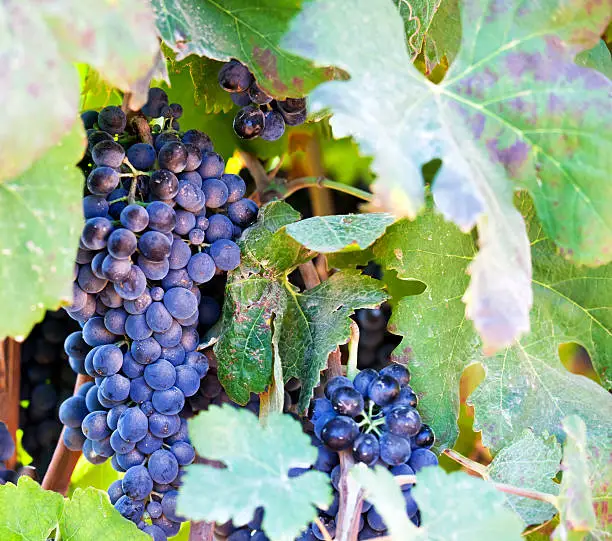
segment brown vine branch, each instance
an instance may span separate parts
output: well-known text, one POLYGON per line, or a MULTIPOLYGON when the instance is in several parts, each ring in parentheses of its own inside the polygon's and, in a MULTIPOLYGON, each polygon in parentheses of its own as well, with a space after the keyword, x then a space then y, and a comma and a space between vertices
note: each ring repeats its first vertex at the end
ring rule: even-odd
POLYGON ((214 537, 214 522, 191 522, 190 525, 189 541, 213 541, 214 537))
POLYGON ((453 450, 447 449, 443 453, 467 469, 479 475, 485 480, 491 483, 496 489, 502 492, 548 503, 556 507, 558 504, 557 496, 539 491, 491 481, 486 467, 478 463, 473 461, 457 452, 453 450))
MULTIPOLYGON (((81 451, 70 451, 64 444, 63 439, 64 431, 67 429, 64 427, 60 436, 50 463, 41 485, 43 489, 54 491, 65 495, 68 490, 72 473, 81 454, 81 451)), ((74 388, 75 393, 81 385, 92 379, 86 375, 78 374, 74 388)))
POLYGON ((336 526, 336 541, 356 541, 359 533, 359 525, 364 496, 364 491, 349 475, 350 470, 355 464, 353 457, 349 451, 343 451, 339 452, 340 460, 339 500, 338 519, 336 526))
MULTIPOLYGON (((0 341, 0 420, 6 424, 13 441, 16 441, 16 433, 19 426, 20 375, 20 347, 18 343, 11 339, 0 341)), ((16 462, 16 453, 6 462, 6 466, 10 469, 14 469, 16 462)))
POLYGON ((270 186, 270 179, 260 161, 253 155, 242 150, 238 150, 239 155, 252 177, 255 183, 257 194, 258 192, 261 204, 263 204, 275 198, 279 195, 269 188, 270 186))
POLYGON ((373 200, 373 195, 370 193, 352 186, 351 186, 322 177, 303 177, 288 182, 282 189, 282 198, 286 199, 298 191, 305 188, 329 188, 333 190, 348 194, 365 201, 370 202, 373 200))

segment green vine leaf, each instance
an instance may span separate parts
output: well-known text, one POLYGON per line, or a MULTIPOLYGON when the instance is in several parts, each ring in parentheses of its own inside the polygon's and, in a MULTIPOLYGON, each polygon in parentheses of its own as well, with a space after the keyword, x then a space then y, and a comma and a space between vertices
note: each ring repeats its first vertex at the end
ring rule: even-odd
POLYGON ((23 475, 18 481, 17 485, 10 483, 0 486, 0 538, 7 541, 45 541, 56 528, 58 519, 62 512, 64 505, 64 500, 61 494, 43 490, 35 481, 23 475))
POLYGON ((278 42, 286 30, 290 19, 299 11, 300 3, 292 0, 260 0, 255 10, 249 0, 227 0, 222 3, 212 0, 201 1, 197 0, 153 0, 152 4, 157 16, 157 26, 163 40, 176 54, 179 61, 192 53, 225 62, 235 58, 246 64, 253 73, 259 85, 268 93, 278 98, 304 96, 318 84, 331 78, 335 74, 333 69, 315 69, 311 62, 290 54, 280 48, 278 42))
POLYGON ((450 541, 454 539, 468 538, 472 541, 489 541, 493 539, 500 541, 520 541, 523 525, 518 515, 506 507, 504 495, 487 482, 462 472, 447 474, 441 468, 431 467, 419 471, 417 486, 413 489, 414 497, 419 506, 426 535, 424 539, 434 541, 450 541), (459 507, 462 512, 456 512, 459 507), (445 502, 443 507, 440 502, 445 502))
POLYGON ((73 270, 78 240, 83 223, 81 205, 83 186, 83 175, 75 165, 82 157, 85 141, 82 125, 79 120, 73 126, 71 133, 32 165, 29 169, 13 180, 0 184, 0 207, 2 211, 0 218, 0 278, 13 286, 3 288, 0 292, 0 304, 11 308, 0 313, 0 337, 12 336, 18 338, 25 337, 36 323, 41 320, 47 309, 57 309, 61 303, 70 304, 72 297, 73 270))
POLYGON ((364 214, 317 216, 287 225, 286 230, 288 235, 307 248, 322 253, 362 250, 375 242, 396 219, 391 215, 383 213, 370 213, 364 214))
MULTIPOLYGON (((347 342, 350 335, 349 317, 356 309, 377 306, 387 298, 380 283, 355 271, 340 272, 313 289, 299 293, 287 280, 288 274, 299 265, 314 257, 315 252, 304 247, 288 234, 288 228, 299 223, 299 214, 284 202, 272 202, 261 209, 257 223, 245 231, 239 243, 243 254, 241 266, 229 274, 222 317, 223 331, 215 347, 219 378, 229 396, 238 403, 245 404, 252 393, 261 393, 271 384, 275 355, 281 362, 284 382, 295 376, 303 382, 297 407, 302 411, 306 409, 315 386, 319 383, 320 371, 325 368, 328 354, 339 345, 347 342)), ((335 226, 339 238, 354 238, 353 222, 339 223, 335 226)))
MULTIPOLYGON (((488 479, 521 488, 527 488, 554 495, 559 493, 559 485, 553 481, 559 469, 561 460, 561 447, 553 436, 545 439, 535 435, 531 430, 525 430, 522 436, 510 445, 500 450, 486 469, 488 479)), ((525 526, 540 524, 550 520, 556 513, 555 507, 547 503, 509 494, 505 494, 508 504, 523 520, 525 526)))
POLYGON ((420 539, 416 526, 410 521, 405 511, 406 505, 402 492, 394 477, 387 469, 380 466, 369 468, 364 463, 359 463, 351 469, 349 474, 364 490, 365 494, 364 498, 376 507, 377 512, 382 516, 392 538, 405 541, 420 539))
POLYGON ((291 468, 309 468, 317 459, 317 450, 310 443, 309 437, 303 432, 300 423, 289 416, 275 413, 269 415, 264 427, 250 411, 226 405, 222 407, 213 406, 188 422, 191 439, 199 455, 210 460, 223 462, 225 469, 199 464, 187 466, 185 476, 179 492, 178 510, 182 515, 194 520, 207 520, 222 523, 231 519, 237 524, 243 524, 251 520, 258 506, 264 509, 262 528, 269 538, 281 541, 294 539, 317 515, 317 507, 325 509, 333 500, 328 476, 313 469, 295 477, 288 477, 291 468))
POLYGON ((99 538, 120 539, 128 541, 146 541, 151 539, 148 535, 137 528, 136 524, 122 517, 110 502, 106 493, 91 487, 84 490, 77 488, 70 499, 64 499, 61 494, 42 489, 39 484, 25 475, 18 479, 17 485, 10 483, 0 486, 0 504, 2 504, 0 515, 0 538, 4 541, 45 541, 49 538, 77 541, 88 541, 99 538), (58 536, 53 534, 58 530, 58 536))
POLYGON ((146 90, 140 83, 148 74, 154 64, 155 56, 159 48, 151 8, 146 0, 136 0, 128 2, 108 2, 56 0, 42 3, 28 0, 1 4, 0 10, 0 56, 14 60, 5 64, 5 71, 0 82, 0 95, 4 109, 3 123, 13 129, 4 130, 0 139, 0 181, 15 178, 70 132, 78 112, 79 102, 79 77, 73 63, 82 62, 91 65, 111 84, 127 92, 134 92, 132 106, 139 107, 146 99, 146 90))
POLYGON ((532 428, 537 436, 547 433, 563 437, 559 422, 567 415, 575 413, 584 418, 590 434, 609 429, 612 399, 607 392, 591 380, 569 373, 562 365, 558 356, 559 343, 577 342, 585 346, 605 385, 610 386, 610 359, 606 352, 612 347, 612 320, 608 317, 612 300, 607 284, 612 278, 612 264, 597 268, 575 267, 558 254, 554 245, 544 234, 527 196, 518 201, 530 228, 534 266, 534 307, 531 313, 532 334, 494 356, 483 357, 476 333, 466 317, 461 298, 468 281, 465 272, 475 255, 475 245, 471 236, 464 235, 437 215, 427 212, 415 222, 401 221, 391 226, 385 236, 374 245, 374 253, 383 265, 397 272, 400 279, 423 281, 428 286, 424 293, 402 299, 390 320, 390 330, 405 337, 393 354, 398 361, 409 361, 415 389, 421 397, 420 409, 425 419, 436 430, 439 448, 452 447, 457 437, 456 421, 459 407, 458 382, 464 368, 473 361, 483 363, 487 376, 469 399, 476 406, 475 429, 483 431, 483 444, 496 451, 520 438, 525 428, 532 428))
POLYGON ((610 79, 612 79, 612 56, 604 40, 602 38, 594 47, 580 53, 576 58, 576 62, 578 65, 595 69, 606 75, 610 79))
POLYGON ((85 489, 76 489, 70 499, 65 500, 64 510, 59 520, 59 528, 62 539, 73 541, 88 541, 105 538, 129 541, 150 541, 150 537, 139 529, 134 523, 121 516, 111 503, 105 491, 89 487, 85 489))

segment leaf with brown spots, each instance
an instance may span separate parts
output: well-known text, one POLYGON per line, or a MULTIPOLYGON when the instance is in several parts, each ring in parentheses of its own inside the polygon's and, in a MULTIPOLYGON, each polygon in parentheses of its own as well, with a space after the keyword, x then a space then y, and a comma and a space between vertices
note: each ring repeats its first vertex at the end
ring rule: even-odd
POLYGON ((61 302, 68 305, 72 300, 72 287, 74 264, 78 242, 83 223, 82 210, 83 174, 75 165, 81 158, 85 145, 85 135, 79 119, 74 125, 71 133, 16 179, 0 183, 0 279, 7 286, 0 289, 0 305, 6 308, 0 312, 0 336, 26 337, 34 325, 43 318, 45 311, 57 309, 61 302))
POLYGON ((365 154, 373 155, 373 171, 379 176, 373 187, 377 206, 401 216, 415 217, 424 205, 424 191, 421 166, 437 157, 443 161, 432 188, 437 208, 466 231, 478 225, 482 250, 470 269, 473 278, 466 297, 469 318, 474 322, 489 352, 512 343, 529 329, 531 263, 524 226, 512 204, 512 193, 517 187, 529 189, 548 235, 576 262, 597 265, 612 260, 612 195, 608 180, 612 150, 610 91, 612 83, 601 73, 574 64, 574 55, 596 43, 609 15, 607 2, 545 0, 541 3, 466 0, 462 14, 463 33, 461 47, 444 80, 438 86, 429 82, 410 63, 401 16, 388 0, 312 0, 294 20, 282 45, 322 66, 335 65, 348 72, 352 79, 321 84, 310 96, 310 110, 332 109, 331 124, 336 137, 354 136, 365 154), (517 301, 512 307, 505 297, 511 294, 517 301), (367 98, 367 106, 357 106, 367 98))
POLYGON ((74 62, 84 62, 95 68, 106 81, 122 90, 134 93, 132 105, 136 107, 143 104, 146 99, 146 89, 138 84, 153 68, 159 46, 155 30, 153 14, 147 0, 125 0, 110 2, 101 2, 94 0, 52 0, 43 2, 32 0, 10 1, 0 4, 0 56, 3 72, 0 78, 0 101, 3 106, 3 128, 0 132, 0 182, 18 176, 70 131, 77 116, 79 104, 79 78, 74 62))
MULTIPOLYGON (((296 376, 302 383, 299 404, 300 411, 307 409, 314 387, 319 384, 320 373, 326 366, 328 355, 339 345, 347 342, 350 335, 350 317, 357 308, 376 307, 387 298, 381 283, 356 271, 339 272, 313 289, 300 293, 287 279, 288 274, 300 264, 314 257, 316 252, 307 249, 288 234, 288 227, 299 224, 299 214, 287 204, 277 201, 264 206, 261 210, 256 224, 245 231, 240 241, 243 256, 241 267, 229 274, 223 313, 223 333, 215 347, 219 378, 231 399, 244 405, 252 393, 262 393, 271 382, 273 363, 280 362, 284 381, 296 376)), ((351 221, 340 221, 333 226, 339 238, 362 237, 351 221)), ((384 229, 390 218, 383 215, 372 218, 384 229)))
POLYGON ((156 13, 158 29, 164 42, 177 53, 178 60, 194 54, 225 62, 235 58, 248 66, 260 86, 268 93, 278 98, 304 96, 318 84, 332 78, 334 70, 314 67, 312 63, 281 49, 278 44, 286 29, 291 18, 299 12, 301 2, 293 0, 260 0, 255 4, 248 0, 227 0, 223 2, 212 0, 153 0, 152 4, 156 13))

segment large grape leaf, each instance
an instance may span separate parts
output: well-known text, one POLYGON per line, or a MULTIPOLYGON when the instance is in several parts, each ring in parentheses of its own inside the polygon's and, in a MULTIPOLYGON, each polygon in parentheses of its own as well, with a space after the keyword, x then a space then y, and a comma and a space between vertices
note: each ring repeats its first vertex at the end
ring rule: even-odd
MULTIPOLYGON (((223 314, 223 332, 215 346, 219 378, 230 397, 240 403, 245 404, 253 392, 262 393, 272 381, 272 368, 282 366, 284 381, 294 376, 302 380, 299 408, 306 409, 314 387, 319 383, 319 372, 325 368, 328 354, 340 344, 347 342, 350 334, 349 317, 355 309, 375 306, 387 299, 380 283, 355 271, 340 272, 313 289, 300 293, 288 282, 287 275, 300 264, 312 258, 317 253, 303 246, 288 234, 287 227, 299 223, 299 214, 284 202, 273 202, 262 208, 256 224, 244 232, 239 242, 242 252, 242 265, 228 276, 223 314), (281 365, 275 365, 275 354, 281 365)), ((371 232, 366 229, 356 230, 351 221, 339 221, 332 226, 338 238, 349 239, 361 245, 371 243, 371 232)), ((371 220, 379 222, 375 215, 371 220)))
POLYGON ((4 541, 45 541, 51 533, 57 526, 57 522, 64 506, 64 499, 60 494, 43 490, 35 481, 25 476, 19 478, 17 486, 11 483, 0 486, 0 538, 4 541))
POLYGON ((287 474, 291 468, 308 468, 316 461, 317 453, 298 421, 286 415, 275 413, 267 417, 265 426, 259 423, 257 417, 247 410, 225 405, 221 407, 213 406, 189 422, 189 431, 194 447, 201 457, 223 463, 227 467, 220 469, 206 465, 196 464, 188 466, 179 491, 178 512, 191 519, 213 521, 223 523, 231 519, 237 524, 243 524, 251 520, 258 506, 264 509, 262 528, 269 538, 280 541, 294 539, 317 515, 317 507, 326 509, 333 499, 328 475, 314 470, 292 477, 287 474))
POLYGON ((340 0, 330 1, 317 0, 307 4, 301 14, 294 19, 283 45, 321 65, 337 65, 351 74, 351 81, 324 83, 311 94, 311 110, 331 109, 334 114, 330 122, 337 137, 353 135, 365 153, 374 155, 373 168, 379 178, 373 186, 376 204, 397 214, 414 217, 425 202, 421 166, 436 157, 444 160, 433 188, 437 207, 466 231, 478 224, 482 248, 471 269, 473 278, 466 299, 468 312, 489 351, 508 345, 528 329, 531 303, 529 254, 524 227, 512 205, 511 194, 516 186, 530 189, 546 230, 571 258, 580 263, 600 264, 611 259, 612 220, 606 210, 612 202, 607 180, 611 142, 608 97, 610 82, 600 73, 574 65, 574 54, 595 43, 608 15, 607 5, 594 3, 592 9, 579 0, 567 4, 549 0, 544 5, 515 2, 500 9, 497 3, 468 0, 464 6, 462 47, 441 85, 430 84, 411 64, 404 43, 401 17, 387 0, 340 0), (504 292, 511 290, 519 302, 509 303, 504 292), (369 106, 357 107, 366 95, 369 106))
MULTIPOLYGON (((544 438, 534 435, 531 430, 525 430, 522 436, 509 446, 503 448, 486 468, 486 478, 517 487, 531 489, 541 492, 556 495, 559 491, 559 485, 553 481, 560 467, 561 457, 561 447, 554 437, 544 438)), ((537 500, 506 494, 508 504, 523 520, 525 526, 544 523, 553 517, 556 513, 555 507, 550 504, 537 500)))
POLYGON ((301 2, 293 0, 260 0, 255 8, 249 0, 227 0, 220 2, 213 0, 151 0, 157 16, 157 25, 163 41, 177 53, 178 61, 193 53, 221 61, 228 61, 232 58, 236 58, 248 66, 263 89, 276 97, 303 96, 318 84, 333 77, 334 70, 314 68, 311 62, 282 50, 277 43, 287 29, 288 22, 299 10, 301 2))
POLYGON ((389 228, 387 234, 374 245, 374 253, 384 266, 397 271, 399 278, 417 280, 428 284, 424 294, 403 298, 390 321, 390 330, 405 336, 393 355, 397 358, 409 361, 415 389, 421 397, 420 408, 425 419, 434 427, 440 448, 452 447, 457 436, 458 382, 464 368, 473 361, 481 362, 486 370, 486 378, 469 399, 476 405, 476 430, 483 430, 483 442, 495 451, 519 439, 525 428, 532 428, 537 435, 548 433, 563 436, 560 426, 561 419, 571 413, 580 414, 591 433, 609 428, 612 397, 599 386, 587 378, 569 373, 562 365, 558 356, 558 346, 564 342, 579 342, 588 350, 594 364, 606 386, 610 386, 610 358, 608 354, 612 345, 612 322, 609 315, 612 298, 608 284, 612 278, 612 264, 597 268, 575 267, 559 255, 537 220, 527 196, 520 199, 520 206, 529 223, 534 264, 533 286, 535 303, 531 314, 532 334, 494 356, 484 357, 480 350, 480 342, 470 322, 466 320, 460 299, 468 279, 465 273, 474 256, 474 241, 430 211, 415 222, 400 221, 389 228))
POLYGON ((83 175, 75 165, 82 157, 85 141, 82 125, 79 121, 74 123, 71 133, 18 177, 0 185, 0 280, 8 286, 0 288, 0 305, 11 308, 0 311, 0 337, 11 336, 21 338, 26 336, 35 323, 41 320, 47 309, 57 309, 61 302, 71 303, 73 270, 79 235, 83 222, 81 207, 83 175))
POLYGON ((612 79, 612 56, 604 40, 600 39, 598 43, 592 48, 582 52, 576 57, 576 63, 579 65, 595 69, 606 75, 610 79, 612 79))
POLYGON ((152 11, 147 0, 124 0, 112 2, 101 2, 94 0, 55 0, 43 2, 32 0, 2 2, 0 8, 0 56, 3 60, 3 75, 0 81, 0 97, 4 110, 3 126, 7 129, 0 131, 0 181, 18 176, 70 131, 77 115, 79 104, 79 78, 73 62, 85 62, 98 70, 105 80, 125 91, 141 90, 133 96, 133 105, 138 106, 144 102, 146 95, 138 84, 149 72, 153 65, 158 45, 152 11))

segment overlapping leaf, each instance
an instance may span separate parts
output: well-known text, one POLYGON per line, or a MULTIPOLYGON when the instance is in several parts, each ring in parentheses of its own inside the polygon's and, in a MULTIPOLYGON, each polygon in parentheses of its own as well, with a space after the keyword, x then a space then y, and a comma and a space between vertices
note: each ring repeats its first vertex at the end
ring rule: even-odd
POLYGON ((511 194, 516 185, 530 189, 548 234, 577 262, 595 264, 609 261, 611 252, 606 248, 612 241, 612 222, 605 210, 612 203, 606 180, 612 139, 606 114, 610 82, 601 73, 574 65, 574 54, 596 43, 608 13, 605 4, 593 4, 592 10, 577 0, 568 4, 548 0, 544 5, 506 4, 500 10, 496 2, 467 1, 464 5, 462 46, 443 83, 433 86, 411 66, 405 46, 401 18, 387 0, 338 0, 330 2, 320 0, 309 3, 293 22, 284 43, 291 52, 299 53, 321 65, 337 65, 350 73, 351 81, 324 83, 310 96, 313 109, 330 108, 334 113, 331 122, 336 136, 354 135, 365 153, 374 155, 373 168, 379 177, 373 188, 379 205, 397 214, 415 217, 424 202, 421 166, 435 157, 444 160, 433 189, 438 208, 465 230, 478 224, 482 251, 471 268, 473 279, 466 298, 469 315, 490 351, 509 344, 528 329, 531 298, 529 283, 531 270, 524 226, 512 205, 511 194), (512 290, 518 302, 507 302, 504 292, 512 290), (368 107, 355 107, 366 95, 368 107))
POLYGON ((263 0, 254 5, 248 0, 228 0, 221 3, 214 0, 153 0, 152 4, 157 16, 157 26, 164 42, 176 52, 179 60, 191 54, 195 54, 222 61, 228 61, 234 57, 248 66, 262 88, 276 97, 297 96, 305 95, 316 85, 331 78, 333 70, 315 69, 310 62, 282 50, 277 43, 287 29, 288 21, 299 11, 300 3, 292 0, 263 0))
POLYGON ((327 475, 315 470, 290 478, 288 473, 291 468, 308 468, 316 461, 317 452, 297 421, 283 414, 268 415, 266 427, 262 426, 251 412, 226 405, 221 408, 213 406, 189 422, 190 436, 198 454, 207 459, 223 462, 226 468, 222 469, 196 464, 188 466, 179 494, 178 509, 181 514, 192 519, 225 522, 231 519, 237 524, 244 524, 251 520, 256 509, 262 506, 264 510, 262 528, 269 538, 281 541, 294 539, 317 515, 316 507, 325 508, 331 503, 332 493, 327 475))
MULTIPOLYGON (((559 485, 553 481, 560 467, 561 457, 561 447, 554 437, 544 438, 534 435, 532 431, 526 429, 522 436, 509 446, 502 449, 495 457, 493 461, 486 469, 486 477, 492 480, 521 488, 533 489, 541 492, 556 495, 559 491, 559 485)), ((544 523, 553 517, 556 512, 555 507, 542 501, 506 494, 508 504, 523 520, 526 526, 544 523)))
POLYGON ((3 310, 0 316, 0 336, 24 337, 43 316, 47 309, 56 309, 62 301, 67 304, 71 302, 73 269, 79 236, 83 221, 81 207, 83 175, 75 165, 81 158, 85 144, 82 126, 79 120, 73 127, 72 132, 21 175, 13 180, 0 184, 0 278, 6 286, 0 290, 0 303, 11 310, 3 310))
POLYGON ((525 428, 532 428, 537 435, 548 433, 563 437, 559 422, 568 414, 577 413, 584 419, 591 434, 609 430, 612 407, 612 397, 593 381, 570 373, 559 363, 558 348, 560 343, 575 341, 586 346, 603 381, 610 386, 610 359, 606 352, 612 347, 612 322, 608 317, 612 300, 608 285, 612 277, 612 264, 595 269, 574 267, 556 252, 554 244, 547 239, 536 218, 527 197, 520 202, 524 215, 528 217, 535 264, 533 282, 535 302, 531 315, 532 334, 495 356, 482 357, 480 344, 471 324, 466 320, 460 299, 467 280, 465 272, 473 257, 475 249, 471 237, 461 234, 438 216, 428 213, 413 223, 402 221, 391 227, 386 235, 374 245, 374 253, 384 265, 397 271, 400 278, 421 280, 428 285, 424 294, 403 299, 391 320, 391 329, 405 337, 393 355, 409 360, 416 390, 421 396, 420 408, 425 418, 434 426, 440 447, 452 447, 457 435, 456 420, 458 412, 458 381, 465 366, 474 361, 482 362, 486 371, 486 379, 469 398, 476 407, 476 430, 483 430, 483 443, 496 451, 520 438, 525 428))
POLYGON ((3 60, 3 75, 0 81, 0 97, 4 110, 2 128, 0 132, 0 181, 18 176, 70 131, 77 116, 79 101, 79 80, 73 62, 88 63, 100 72, 105 80, 125 91, 139 90, 134 97, 134 106, 141 105, 146 97, 138 83, 152 68, 158 46, 152 11, 146 0, 124 0, 113 2, 100 2, 93 0, 57 0, 42 2, 28 0, 4 2, 0 8, 0 56, 3 60))
POLYGON ((127 541, 146 541, 151 538, 138 529, 134 523, 125 519, 112 506, 105 492, 91 488, 77 489, 70 499, 65 499, 58 493, 44 490, 33 480, 25 476, 19 478, 17 485, 8 483, 0 487, 0 538, 4 541, 46 541, 50 536, 55 538, 54 531, 59 533, 58 538, 76 541, 88 541, 99 538, 121 539, 127 541))
MULTIPOLYGON (((340 344, 346 343, 350 337, 349 317, 355 309, 376 306, 386 299, 380 283, 355 271, 337 273, 315 288, 299 293, 287 280, 288 273, 300 264, 312 258, 316 254, 289 235, 288 228, 298 223, 299 214, 284 202, 273 202, 263 208, 255 225, 246 231, 240 241, 243 255, 241 266, 228 277, 223 315, 223 333, 215 347, 218 363, 218 375, 229 396, 238 403, 246 403, 251 393, 262 393, 272 383, 272 368, 283 369, 283 379, 300 378, 302 385, 298 408, 306 410, 314 387, 318 384, 320 371, 325 368, 328 354, 340 344), (280 364, 275 366, 275 354, 280 364)), ((357 230, 352 221, 337 220, 329 226, 343 246, 354 241, 359 245, 367 245, 373 241, 371 230, 364 225, 370 218, 374 228, 384 230, 380 216, 373 215, 357 221, 363 227, 357 230)), ((313 241, 310 232, 306 234, 299 228, 291 234, 310 246, 313 241)), ((319 242, 311 246, 321 247, 319 242)))

